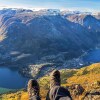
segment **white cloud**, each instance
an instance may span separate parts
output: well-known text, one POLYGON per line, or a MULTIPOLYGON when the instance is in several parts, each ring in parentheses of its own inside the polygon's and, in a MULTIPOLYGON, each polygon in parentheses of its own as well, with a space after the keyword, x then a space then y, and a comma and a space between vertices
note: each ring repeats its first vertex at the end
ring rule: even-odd
MULTIPOLYGON (((43 7, 45 8, 41 7, 33 7, 29 6, 28 8, 28 6, 18 5, 11 6, 13 5, 9 6, 0 6, 0 9, 7 8, 19 8, 28 9, 35 10, 48 9, 54 9, 56 8, 43 7)), ((100 12, 100 10, 90 9, 90 8, 76 7, 71 7, 69 8, 60 8, 61 12, 63 10, 75 11, 88 12, 100 12)), ((58 7, 58 9, 59 9, 59 8, 58 7)))

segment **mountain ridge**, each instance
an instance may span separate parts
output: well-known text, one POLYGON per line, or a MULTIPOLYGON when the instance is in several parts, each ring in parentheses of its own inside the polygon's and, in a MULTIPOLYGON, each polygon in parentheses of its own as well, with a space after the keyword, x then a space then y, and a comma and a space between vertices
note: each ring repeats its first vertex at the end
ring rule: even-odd
MULTIPOLYGON (((59 61, 63 66, 63 63, 74 58, 76 58, 80 57, 83 53, 95 48, 100 44, 100 30, 99 32, 100 21, 97 19, 92 15, 86 15, 86 14, 83 16, 89 16, 85 21, 84 20, 84 18, 79 17, 84 15, 83 14, 81 15, 76 13, 71 15, 67 14, 67 16, 60 14, 55 14, 54 15, 55 11, 49 10, 51 12, 48 16, 45 12, 45 10, 36 11, 24 10, 15 10, 3 9, 5 10, 0 10, 1 15, 0 16, 0 64, 3 65, 13 65, 24 66, 28 66, 41 63, 53 63, 58 64, 59 61), (84 22, 84 23, 88 23, 89 25, 86 24, 82 26, 78 20, 76 24, 72 18, 71 20, 73 21, 68 20, 68 16, 70 18, 74 16, 77 16, 74 18, 78 19, 79 18, 84 21, 84 22), (90 21, 91 17, 92 19, 91 23, 90 21), (91 28, 88 27, 91 26, 91 28), (18 53, 13 53, 16 52, 18 53)), ((49 11, 47 10, 46 10, 47 13, 49 11)))

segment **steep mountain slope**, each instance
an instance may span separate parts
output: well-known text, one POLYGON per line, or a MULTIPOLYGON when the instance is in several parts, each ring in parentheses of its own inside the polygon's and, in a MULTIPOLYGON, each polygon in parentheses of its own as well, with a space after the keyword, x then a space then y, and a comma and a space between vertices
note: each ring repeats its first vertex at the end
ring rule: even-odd
MULTIPOLYGON (((34 64, 37 61, 43 62, 42 58, 45 57, 49 58, 50 57, 53 63, 53 60, 57 61, 58 59, 55 60, 55 58, 59 55, 60 55, 60 59, 66 60, 74 58, 79 56, 85 51, 95 47, 98 44, 99 38, 97 38, 97 33, 94 31, 90 31, 87 27, 91 26, 91 28, 94 28, 95 22, 97 23, 97 19, 94 20, 94 24, 92 25, 89 20, 88 26, 86 23, 88 19, 91 20, 95 19, 90 17, 84 20, 84 24, 82 27, 81 23, 76 23, 73 21, 66 20, 62 15, 58 14, 50 14, 45 11, 40 10, 40 11, 20 10, 15 10, 9 9, 5 10, 5 9, 0 11, 1 15, 0 16, 0 54, 1 64, 8 63, 26 64, 24 65, 32 63, 34 64), (65 51, 67 55, 65 57, 65 51), (74 51, 78 50, 77 51, 77 52, 74 51)), ((92 30, 99 30, 99 25, 94 29, 92 30)), ((100 24, 99 20, 98 23, 100 24)))
POLYGON ((89 31, 93 32, 97 32, 95 33, 100 32, 100 20, 96 19, 94 16, 90 15, 71 15, 70 17, 69 15, 67 19, 73 22, 78 23, 89 30, 89 31))

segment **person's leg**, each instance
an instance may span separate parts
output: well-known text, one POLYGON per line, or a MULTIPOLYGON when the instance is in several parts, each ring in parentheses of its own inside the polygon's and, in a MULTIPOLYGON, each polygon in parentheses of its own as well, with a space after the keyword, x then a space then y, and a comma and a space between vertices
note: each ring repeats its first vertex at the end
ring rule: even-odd
POLYGON ((72 100, 70 93, 67 88, 66 88, 59 86, 55 86, 50 90, 49 94, 50 100, 72 100))
POLYGON ((29 100, 41 100, 39 93, 40 92, 40 88, 38 82, 35 80, 31 80, 33 79, 29 80, 28 85, 27 91, 28 91, 29 96, 29 100))
POLYGON ((50 91, 49 91, 47 96, 46 99, 47 100, 72 100, 70 93, 66 88, 59 86, 61 85, 60 72, 57 70, 55 70, 51 73, 50 78, 50 91))

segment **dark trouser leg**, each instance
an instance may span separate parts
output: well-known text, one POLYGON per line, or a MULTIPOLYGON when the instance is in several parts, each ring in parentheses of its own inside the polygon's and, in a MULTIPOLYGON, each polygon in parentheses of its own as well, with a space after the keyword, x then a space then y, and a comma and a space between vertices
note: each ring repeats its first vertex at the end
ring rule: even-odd
POLYGON ((34 96, 29 99, 30 100, 40 100, 42 99, 38 96, 34 96))
POLYGON ((52 87, 50 91, 48 93, 46 100, 72 100, 71 96, 68 90, 63 87, 57 86, 53 87, 52 87))

